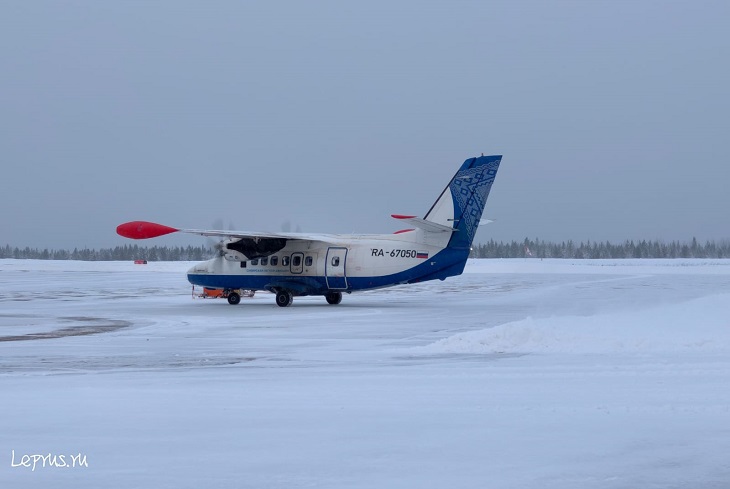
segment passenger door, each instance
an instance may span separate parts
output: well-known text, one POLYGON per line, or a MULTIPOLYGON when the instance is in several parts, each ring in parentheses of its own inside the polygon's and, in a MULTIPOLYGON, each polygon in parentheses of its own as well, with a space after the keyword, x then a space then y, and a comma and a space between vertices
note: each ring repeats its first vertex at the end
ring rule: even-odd
POLYGON ((325 267, 325 273, 328 289, 347 289, 346 266, 347 248, 341 247, 329 247, 327 253, 325 267))
POLYGON ((301 274, 303 271, 303 266, 304 254, 300 252, 296 252, 291 255, 290 270, 292 274, 301 274))

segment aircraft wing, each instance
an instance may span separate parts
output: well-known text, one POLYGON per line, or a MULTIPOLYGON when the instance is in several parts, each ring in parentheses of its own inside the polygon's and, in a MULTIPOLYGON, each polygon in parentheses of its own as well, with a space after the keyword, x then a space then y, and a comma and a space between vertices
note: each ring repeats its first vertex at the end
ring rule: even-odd
POLYGON ((292 240, 312 240, 328 242, 335 242, 334 237, 328 235, 297 233, 280 233, 237 231, 213 230, 181 229, 146 221, 131 221, 118 226, 116 230, 118 234, 124 237, 132 239, 148 239, 178 232, 180 233, 195 234, 208 237, 231 238, 253 238, 254 240, 270 238, 292 240))

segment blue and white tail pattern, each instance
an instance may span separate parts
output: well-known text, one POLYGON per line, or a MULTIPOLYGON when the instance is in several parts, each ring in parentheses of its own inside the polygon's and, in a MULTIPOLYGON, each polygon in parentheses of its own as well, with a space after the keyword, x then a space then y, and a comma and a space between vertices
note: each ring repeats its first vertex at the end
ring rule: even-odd
POLYGON ((467 159, 457 172, 439 198, 426 215, 424 219, 439 224, 452 227, 454 231, 448 244, 448 248, 469 250, 479 225, 480 220, 501 161, 502 155, 492 155, 467 159))

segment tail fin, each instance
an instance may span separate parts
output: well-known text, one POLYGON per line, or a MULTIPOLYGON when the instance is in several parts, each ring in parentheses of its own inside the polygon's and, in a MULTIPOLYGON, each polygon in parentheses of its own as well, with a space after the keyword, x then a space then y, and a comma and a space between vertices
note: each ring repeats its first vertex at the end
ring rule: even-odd
POLYGON ((476 233, 482 214, 501 161, 502 155, 495 155, 472 158, 465 161, 426 215, 424 220, 454 229, 447 248, 469 250, 476 233))

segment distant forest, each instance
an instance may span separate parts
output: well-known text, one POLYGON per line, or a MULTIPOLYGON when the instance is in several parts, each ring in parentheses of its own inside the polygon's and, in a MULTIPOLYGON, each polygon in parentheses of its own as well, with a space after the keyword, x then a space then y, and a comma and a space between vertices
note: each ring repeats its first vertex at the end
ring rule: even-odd
POLYGON ((589 241, 577 243, 570 240, 558 243, 538 240, 525 239, 521 242, 513 241, 508 243, 491 240, 487 243, 473 246, 471 256, 475 258, 555 258, 578 259, 618 259, 641 258, 730 258, 730 240, 724 240, 719 242, 709 241, 702 244, 695 237, 689 242, 672 241, 668 243, 642 240, 638 241, 628 240, 620 244, 615 244, 608 242, 593 242, 589 241))
MULTIPOLYGON (((620 244, 587 241, 578 243, 569 240, 558 243, 527 238, 523 241, 499 242, 493 241, 473 246, 471 258, 558 258, 581 259, 670 258, 730 258, 730 240, 724 240, 719 242, 711 241, 700 243, 694 238, 689 242, 674 241, 667 243, 656 241, 626 241, 620 244)), ((214 250, 206 246, 170 247, 141 247, 137 245, 128 245, 97 250, 93 249, 55 250, 31 248, 12 248, 7 245, 0 248, 0 258, 100 261, 146 260, 151 261, 200 261, 212 258, 215 254, 214 250)))
POLYGON ((107 261, 142 260, 153 261, 201 261, 212 258, 216 252, 207 246, 189 247, 142 247, 135 245, 118 246, 114 248, 105 248, 98 250, 92 249, 56 250, 29 248, 12 248, 7 245, 0 249, 0 258, 58 260, 107 261))

